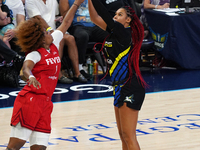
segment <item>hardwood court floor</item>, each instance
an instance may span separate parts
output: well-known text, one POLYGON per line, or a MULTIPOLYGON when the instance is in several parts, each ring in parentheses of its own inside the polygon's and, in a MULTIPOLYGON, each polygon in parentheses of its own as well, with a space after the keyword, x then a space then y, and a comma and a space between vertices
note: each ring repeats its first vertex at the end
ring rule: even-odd
MULTIPOLYGON (((194 88, 192 89, 179 90, 162 92, 150 93, 146 94, 145 100, 142 108, 139 114, 139 117, 137 129, 137 136, 142 150, 200 150, 200 113, 199 109, 200 103, 200 88, 194 88)), ((120 142, 115 121, 113 105, 113 97, 105 97, 107 98, 88 99, 77 101, 64 102, 54 103, 54 110, 52 114, 52 133, 49 142, 48 150, 120 150, 121 148, 121 142, 120 142)), ((10 132, 10 127, 9 125, 12 108, 6 108, 4 109, 0 109, 0 150, 4 150, 3 145, 5 146, 8 141, 10 132)), ((29 149, 29 143, 26 143, 22 149, 27 150, 29 149)))

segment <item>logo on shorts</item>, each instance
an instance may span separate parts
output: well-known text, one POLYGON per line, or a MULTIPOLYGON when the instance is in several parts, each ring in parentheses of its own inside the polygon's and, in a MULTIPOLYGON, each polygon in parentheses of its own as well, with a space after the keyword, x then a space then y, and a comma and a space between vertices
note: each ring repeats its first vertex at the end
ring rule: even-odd
POLYGON ((128 102, 133 103, 134 99, 132 98, 134 97, 133 94, 130 96, 126 96, 125 100, 124 101, 124 102, 128 102))

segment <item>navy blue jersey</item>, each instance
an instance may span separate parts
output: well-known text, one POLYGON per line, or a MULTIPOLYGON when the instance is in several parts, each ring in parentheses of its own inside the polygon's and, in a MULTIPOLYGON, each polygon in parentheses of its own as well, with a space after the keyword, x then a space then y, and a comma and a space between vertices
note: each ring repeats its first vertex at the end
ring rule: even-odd
MULTIPOLYGON (((126 28, 121 24, 117 22, 115 22, 114 28, 113 28, 111 33, 107 39, 106 40, 104 46, 104 53, 107 59, 108 64, 110 69, 109 72, 112 81, 115 82, 119 82, 125 80, 127 77, 128 79, 128 60, 129 52, 133 47, 132 41, 131 38, 131 29, 130 27, 126 28)), ((108 32, 110 31, 108 28, 108 32)))
MULTIPOLYGON (((111 15, 109 15, 108 11, 99 0, 92 0, 94 6, 97 12, 107 24, 107 30, 110 34, 105 41, 104 46, 104 53, 108 63, 109 67, 109 74, 110 74, 114 89, 114 106, 119 107, 123 105, 125 101, 126 102, 128 107, 129 107, 136 110, 140 110, 141 107, 144 100, 145 92, 145 90, 136 74, 134 73, 129 79, 129 67, 128 63, 129 55, 130 52, 133 48, 132 37, 131 33, 132 31, 130 27, 125 28, 122 24, 113 20, 111 15)), ((134 70, 132 65, 132 70, 134 70)))

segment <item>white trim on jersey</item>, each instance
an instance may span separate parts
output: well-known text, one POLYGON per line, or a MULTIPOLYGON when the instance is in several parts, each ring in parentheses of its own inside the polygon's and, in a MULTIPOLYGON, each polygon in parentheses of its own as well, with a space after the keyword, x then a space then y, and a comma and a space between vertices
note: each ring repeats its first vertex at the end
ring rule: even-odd
MULTIPOLYGON (((59 51, 59 44, 63 37, 63 34, 60 30, 56 30, 51 34, 53 38, 53 43, 57 48, 59 51)), ((33 61, 35 64, 41 60, 41 56, 39 52, 35 51, 31 52, 26 56, 26 57, 24 61, 29 60, 33 61)))

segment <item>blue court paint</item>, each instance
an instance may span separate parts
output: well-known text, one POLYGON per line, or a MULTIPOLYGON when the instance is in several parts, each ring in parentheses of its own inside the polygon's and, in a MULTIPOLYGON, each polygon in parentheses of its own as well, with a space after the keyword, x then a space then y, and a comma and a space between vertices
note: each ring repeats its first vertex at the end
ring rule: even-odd
MULTIPOLYGON (((171 69, 173 70, 167 69, 149 69, 141 72, 145 80, 149 85, 150 87, 146 89, 146 93, 155 93, 180 90, 193 89, 200 88, 200 70, 177 70, 171 69)), ((109 76, 108 76, 104 79, 101 82, 100 79, 102 79, 103 75, 95 75, 93 79, 91 80, 86 84, 81 84, 77 82, 75 82, 71 84, 58 84, 56 88, 55 93, 57 93, 52 96, 52 101, 55 103, 59 102, 80 101, 88 100, 97 99, 104 97, 106 98, 108 97, 112 97, 112 90, 108 88, 111 84, 111 81, 109 76), (101 86, 96 86, 99 85, 101 86), (100 92, 103 91, 102 93, 100 92)), ((21 90, 23 88, 21 87, 17 88, 3 87, 1 85, 0 90, 0 108, 9 108, 13 106, 14 102, 17 92, 21 90)))

